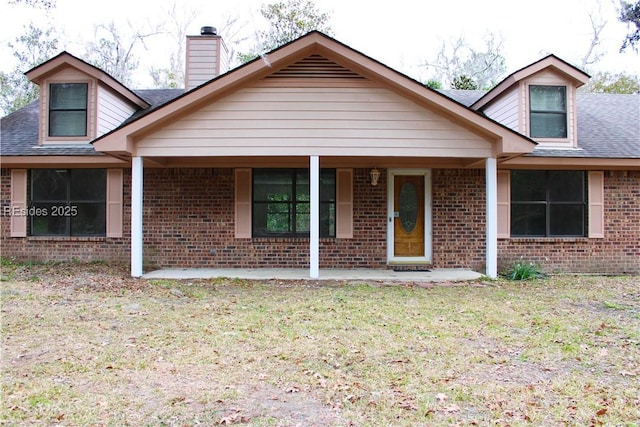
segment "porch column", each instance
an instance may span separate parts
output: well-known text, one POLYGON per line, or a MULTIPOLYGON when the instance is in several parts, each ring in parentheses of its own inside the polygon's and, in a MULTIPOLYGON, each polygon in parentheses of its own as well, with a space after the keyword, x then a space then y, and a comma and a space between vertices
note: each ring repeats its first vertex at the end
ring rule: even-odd
POLYGON ((487 158, 485 167, 486 175, 486 274, 488 277, 497 278, 497 230, 498 226, 497 211, 497 162, 495 158, 487 158))
POLYGON ((319 156, 310 156, 310 252, 310 279, 319 279, 319 229, 320 189, 320 183, 319 156))
POLYGON ((143 272, 143 161, 142 157, 132 157, 132 179, 131 202, 131 277, 141 277, 143 272))

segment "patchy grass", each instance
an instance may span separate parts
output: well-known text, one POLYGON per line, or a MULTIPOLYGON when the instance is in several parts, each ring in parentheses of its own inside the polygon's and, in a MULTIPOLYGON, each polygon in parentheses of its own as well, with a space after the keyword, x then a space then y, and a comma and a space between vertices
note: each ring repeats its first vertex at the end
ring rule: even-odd
POLYGON ((393 426, 440 425, 637 425, 640 418, 640 278, 558 277, 520 284, 497 279, 487 287, 477 282, 462 286, 391 286, 381 283, 353 283, 220 280, 208 281, 149 281, 128 279, 126 271, 98 263, 90 265, 54 265, 10 266, 2 286, 2 420, 5 425, 183 425, 242 424, 256 426, 326 425, 393 426))

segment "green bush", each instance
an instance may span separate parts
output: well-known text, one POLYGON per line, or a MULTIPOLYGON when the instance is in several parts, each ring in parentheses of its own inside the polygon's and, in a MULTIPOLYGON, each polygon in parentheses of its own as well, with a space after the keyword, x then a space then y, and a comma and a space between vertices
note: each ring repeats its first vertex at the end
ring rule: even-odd
POLYGON ((527 280, 546 277, 546 275, 532 262, 527 263, 525 262, 517 262, 509 269, 503 273, 504 277, 510 280, 527 280))

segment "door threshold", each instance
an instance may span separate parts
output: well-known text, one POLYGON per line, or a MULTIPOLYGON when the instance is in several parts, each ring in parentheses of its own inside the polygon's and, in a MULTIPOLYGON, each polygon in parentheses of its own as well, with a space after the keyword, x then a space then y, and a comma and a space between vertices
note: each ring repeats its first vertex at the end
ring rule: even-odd
POLYGON ((394 260, 392 261, 388 261, 388 266, 392 267, 399 266, 431 266, 432 262, 431 261, 423 260, 394 260))
POLYGON ((430 265, 417 265, 414 264, 410 265, 395 265, 391 266, 391 269, 395 272, 430 272, 430 265))

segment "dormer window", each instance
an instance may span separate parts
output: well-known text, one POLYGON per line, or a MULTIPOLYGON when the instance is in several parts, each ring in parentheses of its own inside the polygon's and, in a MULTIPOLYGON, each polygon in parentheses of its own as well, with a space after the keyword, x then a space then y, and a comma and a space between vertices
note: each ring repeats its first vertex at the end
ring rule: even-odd
POLYGON ((49 111, 49 129, 48 134, 52 137, 82 137, 87 136, 87 107, 88 83, 51 83, 50 88, 49 111))
POLYGON ((530 137, 535 138, 567 138, 567 92, 565 86, 552 86, 530 85, 530 137))

